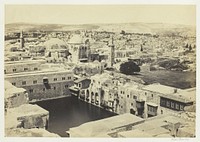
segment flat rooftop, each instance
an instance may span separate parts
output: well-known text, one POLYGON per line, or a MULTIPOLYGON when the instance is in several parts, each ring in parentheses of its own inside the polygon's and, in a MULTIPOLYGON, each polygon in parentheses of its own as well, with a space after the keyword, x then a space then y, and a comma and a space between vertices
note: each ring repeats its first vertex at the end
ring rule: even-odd
POLYGON ((151 135, 143 131, 136 129, 128 131, 120 132, 118 134, 119 137, 132 138, 136 138, 139 137, 137 138, 146 137, 153 137, 151 135))
POLYGON ((22 60, 18 61, 15 61, 5 62, 5 65, 13 65, 11 64, 16 65, 17 64, 18 65, 23 64, 21 65, 27 64, 40 63, 44 63, 47 61, 43 60, 22 60))
POLYGON ((164 85, 158 84, 160 83, 156 83, 154 84, 146 85, 141 89, 146 90, 159 93, 164 94, 169 94, 174 92, 174 88, 175 90, 176 88, 164 85))
POLYGON ((6 119, 5 124, 6 128, 16 128, 16 126, 19 122, 17 120, 18 118, 30 116, 39 115, 49 115, 49 112, 46 110, 42 108, 37 105, 27 104, 23 104, 25 105, 22 105, 18 107, 8 109, 6 114, 5 117, 5 121, 6 119))
POLYGON ((159 93, 160 96, 166 98, 173 100, 174 100, 185 103, 189 103, 195 101, 196 90, 195 89, 191 89, 187 90, 179 89, 172 87, 159 84, 150 84, 152 85, 147 85, 142 88, 144 90, 150 91, 153 92, 159 93), (176 89, 176 93, 175 91, 176 89))
POLYGON ((163 115, 161 116, 157 116, 146 120, 145 122, 132 127, 133 131, 134 130, 136 129, 146 133, 154 137, 157 136, 165 134, 167 134, 165 135, 169 134, 169 131, 167 129, 163 128, 168 125, 173 124, 181 123, 183 125, 190 125, 188 124, 192 125, 193 123, 190 124, 189 121, 186 120, 182 118, 171 115, 163 115))
POLYGON ((5 74, 5 78, 18 77, 30 76, 37 75, 48 75, 52 74, 67 73, 71 73, 73 72, 69 70, 65 70, 57 68, 53 69, 55 68, 49 68, 51 69, 47 69, 38 71, 22 72, 10 74, 5 74))
POLYGON ((103 119, 86 123, 83 124, 77 127, 71 128, 70 129, 70 133, 72 132, 77 134, 78 136, 87 137, 95 137, 101 135, 106 134, 111 131, 116 129, 121 128, 128 125, 132 125, 145 122, 143 121, 145 120, 141 118, 131 114, 127 113, 125 114, 119 115, 103 119))
POLYGON ((13 96, 18 93, 21 93, 27 91, 23 88, 19 88, 14 86, 9 82, 5 80, 4 85, 5 92, 4 95, 5 93, 5 98, 9 98, 13 96))

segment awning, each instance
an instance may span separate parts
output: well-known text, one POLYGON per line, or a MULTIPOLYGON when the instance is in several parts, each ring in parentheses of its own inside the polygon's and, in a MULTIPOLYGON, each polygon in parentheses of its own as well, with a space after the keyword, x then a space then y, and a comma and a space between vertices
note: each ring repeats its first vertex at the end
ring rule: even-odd
POLYGON ((43 79, 48 79, 48 77, 43 77, 43 79))
POLYGON ((148 103, 146 104, 154 107, 158 107, 158 105, 154 103, 150 102, 146 102, 148 103))

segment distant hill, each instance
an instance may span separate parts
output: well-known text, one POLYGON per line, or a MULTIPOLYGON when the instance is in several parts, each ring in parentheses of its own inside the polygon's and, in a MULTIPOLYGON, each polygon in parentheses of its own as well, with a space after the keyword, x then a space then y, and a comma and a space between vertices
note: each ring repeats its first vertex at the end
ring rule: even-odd
POLYGON ((12 24, 7 24, 5 25, 5 29, 6 33, 11 32, 18 32, 22 30, 27 31, 35 31, 39 30, 50 31, 60 31, 79 30, 83 30, 81 29, 90 30, 96 30, 114 32, 121 32, 121 30, 124 30, 125 32, 138 33, 149 33, 165 35, 177 34, 184 35, 195 36, 196 30, 197 29, 193 26, 181 25, 172 24, 156 23, 126 23, 106 24, 89 24, 75 25, 55 24, 39 24, 21 23, 10 23, 12 24))
POLYGON ((21 23, 12 23, 10 24, 6 24, 5 27, 5 31, 6 33, 13 32, 18 32, 22 30, 27 31, 35 31, 39 30, 48 31, 60 31, 77 30, 85 29, 88 30, 100 28, 96 25, 89 24, 79 25, 72 25, 56 24, 37 24, 21 23))

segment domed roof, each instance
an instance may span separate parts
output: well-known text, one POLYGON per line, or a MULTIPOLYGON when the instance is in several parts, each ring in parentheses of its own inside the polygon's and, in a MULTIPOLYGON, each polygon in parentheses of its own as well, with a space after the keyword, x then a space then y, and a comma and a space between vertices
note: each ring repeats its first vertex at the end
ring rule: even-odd
POLYGON ((51 38, 51 39, 45 42, 44 45, 46 48, 46 50, 59 49, 68 49, 67 45, 64 41, 57 38, 51 38))
POLYGON ((82 44, 83 43, 83 39, 80 35, 76 34, 74 35, 72 35, 72 36, 68 43, 71 44, 82 44))

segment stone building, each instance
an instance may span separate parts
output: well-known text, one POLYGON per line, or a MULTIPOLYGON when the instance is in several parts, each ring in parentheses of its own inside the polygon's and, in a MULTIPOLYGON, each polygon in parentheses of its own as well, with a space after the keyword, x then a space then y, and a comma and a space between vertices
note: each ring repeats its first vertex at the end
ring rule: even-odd
POLYGON ((45 129, 49 128, 48 127, 49 117, 49 112, 42 108, 37 105, 28 104, 29 102, 28 94, 25 89, 21 88, 18 88, 14 86, 10 83, 6 81, 5 82, 5 99, 4 97, 5 103, 4 101, 5 107, 5 136, 19 136, 26 133, 27 131, 32 132, 31 130, 34 128, 37 128, 39 132, 42 128, 44 133, 48 134, 48 133, 45 129), (18 133, 19 135, 15 134, 18 133))
POLYGON ((27 104, 29 100, 28 98, 28 94, 24 88, 18 88, 12 85, 10 82, 6 81, 4 83, 5 87, 4 85, 5 89, 5 99, 4 97, 5 102, 3 103, 5 103, 5 107, 6 109, 9 108, 17 107, 23 104, 27 104))
POLYGON ((131 80, 127 78, 117 77, 111 74, 107 73, 103 73, 101 74, 97 74, 91 77, 91 82, 89 86, 86 90, 84 100, 89 103, 116 113, 119 114, 130 113, 136 115, 140 117, 145 118, 153 117, 158 115, 180 113, 184 112, 186 107, 192 107, 195 103, 195 95, 196 89, 194 88, 188 90, 180 89, 159 84, 144 85, 140 83, 131 80))
POLYGON ((147 111, 146 115, 148 115, 146 117, 156 116, 157 115, 169 113, 175 113, 184 112, 185 108, 184 110, 185 107, 194 105, 195 102, 196 90, 194 87, 191 91, 191 89, 180 89, 168 86, 163 85, 156 83, 158 84, 155 84, 147 85, 142 88, 143 92, 146 97, 146 101, 144 105, 145 106, 147 111))
POLYGON ((89 86, 91 82, 91 81, 90 79, 85 77, 83 77, 76 79, 74 82, 74 86, 71 86, 70 88, 71 94, 78 97, 79 99, 84 100, 85 100, 86 94, 85 96, 88 86, 89 88, 89 86))
POLYGON ((113 138, 166 138, 185 137, 189 138, 190 137, 194 137, 196 136, 195 131, 195 122, 192 122, 182 117, 171 115, 162 115, 147 119, 143 119, 134 115, 128 113, 124 113, 126 114, 123 114, 99 120, 86 123, 76 127, 70 128, 69 133, 70 137, 74 138, 79 137, 93 137, 98 138, 96 137, 113 138))
POLYGON ((70 137, 109 137, 117 137, 117 133, 121 131, 124 131, 131 130, 133 126, 140 124, 144 122, 144 119, 141 118, 130 114, 125 114, 119 115, 103 119, 91 122, 85 123, 77 127, 70 128, 69 133, 70 137))
POLYGON ((15 61, 5 62, 5 63, 4 67, 5 65, 4 72, 6 74, 11 74, 23 72, 30 72, 42 70, 41 69, 40 65, 45 63, 45 61, 43 60, 28 60, 26 61, 15 61))
POLYGON ((74 74, 78 75, 82 76, 80 75, 90 76, 101 73, 103 72, 105 64, 106 64, 105 62, 93 61, 95 62, 84 63, 80 63, 76 64, 73 70, 74 72, 74 74))
POLYGON ((85 40, 85 42, 81 35, 75 34, 73 35, 72 36, 68 42, 69 47, 69 51, 71 54, 71 62, 75 63, 84 62, 88 62, 90 58, 90 45, 89 40, 85 40))
POLYGON ((17 73, 9 73, 5 74, 5 80, 9 81, 12 85, 26 89, 29 94, 29 98, 31 101, 38 100, 46 99, 50 98, 54 98, 62 96, 70 95, 69 87, 73 85, 73 72, 68 70, 65 68, 58 65, 57 66, 53 64, 46 64, 36 63, 36 61, 34 62, 24 61, 22 62, 14 62, 7 64, 7 68, 12 70, 8 72, 16 71, 17 73), (44 66, 46 67, 41 67, 44 66))

